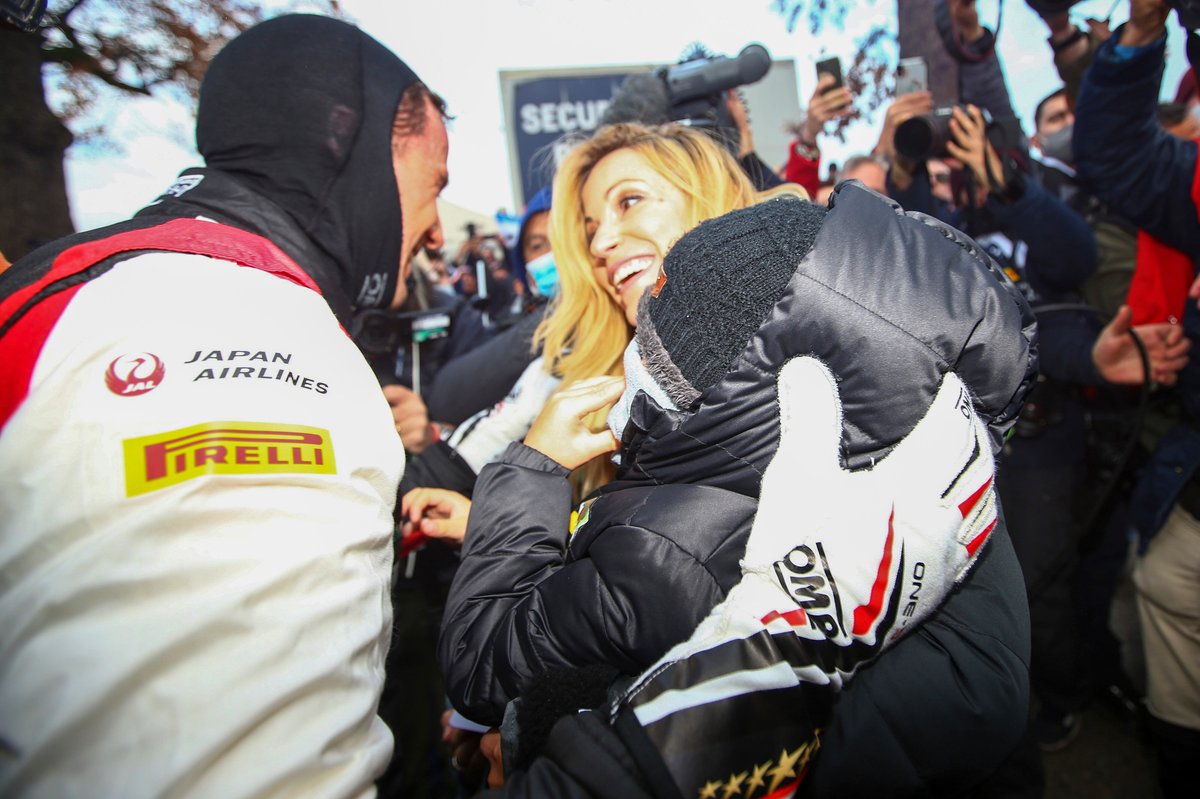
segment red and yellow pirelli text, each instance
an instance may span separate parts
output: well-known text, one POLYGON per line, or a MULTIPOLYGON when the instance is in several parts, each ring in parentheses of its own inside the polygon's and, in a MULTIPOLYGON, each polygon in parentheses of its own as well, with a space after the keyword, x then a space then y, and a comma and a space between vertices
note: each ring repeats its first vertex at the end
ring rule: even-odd
POLYGON ((332 474, 337 471, 330 433, 323 429, 297 425, 249 422, 209 422, 159 434, 124 440, 126 495, 132 497, 184 482, 203 475, 218 474, 247 475, 280 474, 332 474))

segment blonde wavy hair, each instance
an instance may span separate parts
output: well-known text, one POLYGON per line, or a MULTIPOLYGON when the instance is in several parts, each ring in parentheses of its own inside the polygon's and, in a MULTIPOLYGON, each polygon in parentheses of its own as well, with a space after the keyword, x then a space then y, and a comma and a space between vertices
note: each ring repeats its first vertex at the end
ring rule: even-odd
MULTIPOLYGON (((792 183, 764 192, 758 192, 732 155, 705 132, 676 124, 653 126, 623 123, 604 127, 572 149, 559 166, 554 181, 549 231, 560 287, 534 337, 534 349, 541 348, 547 371, 562 378, 564 386, 595 375, 623 375, 622 356, 633 334, 620 305, 597 280, 584 219, 582 190, 596 165, 609 154, 626 149, 634 151, 687 198, 683 231, 691 230, 701 222, 782 194, 793 194, 808 199, 804 189, 792 183)), ((594 461, 582 486, 584 494, 603 481, 594 461)), ((595 429, 604 425, 604 414, 597 414, 595 429)))

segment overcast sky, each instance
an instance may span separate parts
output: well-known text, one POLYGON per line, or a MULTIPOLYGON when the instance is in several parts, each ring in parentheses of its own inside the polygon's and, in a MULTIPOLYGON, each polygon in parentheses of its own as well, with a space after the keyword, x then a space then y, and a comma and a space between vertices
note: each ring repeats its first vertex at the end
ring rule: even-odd
MULTIPOLYGON (((342 7, 367 32, 398 53, 428 85, 446 97, 455 116, 450 135, 450 184, 443 196, 454 203, 488 214, 500 208, 513 210, 498 78, 498 70, 675 62, 694 41, 714 52, 733 56, 750 41, 762 43, 774 57, 796 60, 799 102, 804 105, 816 82, 811 65, 825 55, 850 56, 855 42, 879 18, 894 29, 894 0, 859 0, 844 30, 827 30, 817 41, 804 29, 790 35, 770 0, 391 0, 342 0, 342 7)), ((68 183, 77 227, 86 229, 127 217, 166 187, 178 171, 199 161, 191 145, 191 120, 186 110, 162 101, 132 99, 107 112, 122 153, 102 151, 93 146, 74 146, 68 157, 68 183)), ((999 46, 1015 108, 1028 127, 1035 104, 1058 85, 1046 41, 1047 30, 1023 1, 1007 1, 999 46)), ((870 149, 882 118, 860 124, 843 144, 831 139, 823 144, 825 158, 839 161, 848 153, 870 149)), ((1163 93, 1170 97, 1184 69, 1182 36, 1172 18, 1169 43, 1171 52, 1163 93)), ((1075 7, 1076 18, 1107 16, 1113 0, 1086 0, 1075 7)), ((997 0, 980 0, 983 24, 994 27, 997 0)), ((1121 1, 1113 14, 1114 24, 1127 17, 1127 5, 1121 1)), ((759 153, 770 164, 782 163, 786 153, 759 153)))

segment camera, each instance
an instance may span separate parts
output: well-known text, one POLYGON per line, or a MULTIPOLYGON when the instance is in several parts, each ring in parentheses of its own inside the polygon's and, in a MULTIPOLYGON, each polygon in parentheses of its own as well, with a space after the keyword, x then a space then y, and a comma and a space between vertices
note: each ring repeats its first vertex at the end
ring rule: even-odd
MULTIPOLYGON (((894 133, 894 146, 898 155, 915 162, 924 162, 931 158, 943 158, 949 155, 946 145, 951 139, 949 123, 955 107, 966 109, 964 105, 939 107, 931 113, 910 118, 897 127, 894 133)), ((980 109, 986 126, 991 126, 993 122, 991 114, 985 109, 980 109)))
POLYGON ((391 356, 401 347, 414 343, 418 344, 449 335, 452 323, 452 316, 442 308, 410 312, 400 312, 387 310, 367 309, 358 312, 352 321, 350 332, 351 337, 366 356, 391 356))

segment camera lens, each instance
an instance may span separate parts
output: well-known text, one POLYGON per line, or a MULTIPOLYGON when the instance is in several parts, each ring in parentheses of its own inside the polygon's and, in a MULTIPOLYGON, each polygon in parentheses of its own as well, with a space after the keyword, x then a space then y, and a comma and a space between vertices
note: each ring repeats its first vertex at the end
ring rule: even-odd
POLYGON ((897 152, 902 156, 913 161, 922 162, 927 160, 932 154, 934 142, 934 131, 932 121, 926 116, 917 116, 907 120, 896 128, 894 135, 894 145, 897 152))

